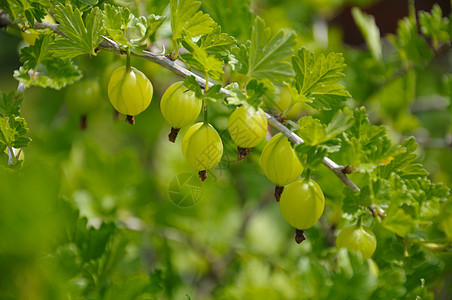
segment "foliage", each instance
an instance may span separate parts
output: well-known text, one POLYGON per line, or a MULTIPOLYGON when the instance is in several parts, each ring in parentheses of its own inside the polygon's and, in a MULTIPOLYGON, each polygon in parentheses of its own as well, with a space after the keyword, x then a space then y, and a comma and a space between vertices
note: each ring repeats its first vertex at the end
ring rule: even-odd
MULTIPOLYGON (((408 16, 402 16, 392 34, 380 36, 378 19, 362 11, 374 1, 231 1, 195 0, 95 1, 0 0, 0 14, 6 11, 12 24, 3 24, 9 34, 0 33, 1 45, 17 45, 20 30, 35 29, 39 34, 33 46, 21 43, 20 51, 0 52, 3 62, 20 61, 13 74, 2 69, 0 88, 6 91, 13 77, 22 91, 0 92, 0 299, 11 299, 445 299, 451 298, 452 201, 449 188, 452 181, 451 132, 452 75, 450 71, 452 22, 437 4, 429 11, 416 11, 411 2, 408 16), (325 209, 319 222, 304 232, 307 238, 300 246, 293 241, 294 230, 284 221, 273 199, 273 184, 266 179, 258 160, 267 141, 260 142, 242 162, 236 162, 237 149, 228 131, 227 121, 235 106, 282 112, 275 116, 286 129, 298 135, 304 142, 285 145, 303 165, 304 177, 315 179, 325 196, 325 209), (223 157, 202 183, 180 149, 182 137, 173 144, 166 140, 167 127, 158 108, 160 96, 171 83, 180 80, 150 60, 186 76, 183 90, 192 90, 204 106, 198 121, 212 124, 216 144, 223 149, 223 157), (119 121, 107 99, 107 83, 121 56, 128 53, 128 61, 154 85, 154 101, 137 117, 134 127, 119 121), (62 101, 66 88, 81 79, 100 80, 103 106, 90 115, 89 127, 84 131, 77 130, 78 116, 70 115, 62 101), (372 257, 364 260, 361 253, 335 247, 335 238, 343 228, 360 224, 374 233, 378 244, 372 257), (366 45, 357 48, 344 44, 329 19, 347 4, 357 5, 350 11, 366 45), (320 21, 327 25, 328 48, 318 40, 320 21), (356 191, 337 178, 345 173, 360 189, 356 191), (191 196, 187 205, 171 200, 172 194, 191 196), (35 24, 51 13, 58 24, 35 24), (325 156, 339 165, 332 173, 326 166, 325 156), (166 55, 154 50, 166 44, 166 55)), ((271 165, 276 177, 284 164, 271 165)), ((270 127, 266 139, 278 132, 270 127)), ((179 135, 185 135, 188 128, 182 128, 179 135)))

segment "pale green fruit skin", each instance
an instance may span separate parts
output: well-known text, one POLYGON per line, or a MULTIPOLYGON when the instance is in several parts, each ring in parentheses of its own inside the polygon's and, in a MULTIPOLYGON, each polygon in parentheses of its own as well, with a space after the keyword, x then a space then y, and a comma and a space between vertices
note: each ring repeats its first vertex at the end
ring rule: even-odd
POLYGON ((367 259, 371 257, 376 250, 377 242, 376 238, 373 232, 368 228, 364 226, 360 226, 352 225, 344 228, 339 234, 336 240, 336 245, 338 249, 345 248, 352 251, 361 252, 363 259, 367 259))
POLYGON ((82 80, 68 87, 65 96, 65 102, 68 109, 72 114, 79 115, 86 115, 97 109, 100 105, 102 101, 99 82, 92 80, 82 80))
POLYGON ((247 110, 243 105, 234 111, 231 115, 229 119, 228 128, 230 135, 236 145, 242 148, 249 148, 254 147, 260 143, 266 135, 268 124, 264 111, 260 108, 256 111, 252 109, 247 110))
POLYGON ((278 133, 266 144, 261 155, 260 160, 261 166, 268 179, 278 186, 284 186, 296 180, 301 174, 303 170, 303 167, 298 158, 295 152, 292 148, 289 141, 282 133, 278 133))
POLYGON ((319 219, 323 212, 325 204, 325 199, 322 191, 319 185, 315 181, 311 180, 300 179, 285 187, 282 193, 279 204, 281 213, 283 217, 292 227, 302 230, 312 227, 319 219))
POLYGON ((152 99, 153 91, 153 86, 147 77, 140 71, 132 67, 127 71, 125 65, 112 72, 108 86, 108 96, 111 103, 116 110, 122 114, 127 115, 134 116, 145 110, 149 105, 152 99))
POLYGON ((220 137, 216 130, 209 124, 204 124, 202 121, 191 126, 185 134, 181 144, 183 155, 193 168, 199 171, 207 170, 213 168, 220 162, 223 152, 223 145, 220 137))
POLYGON ((162 114, 166 121, 174 128, 181 128, 194 122, 197 118, 200 112, 202 105, 202 101, 196 98, 194 92, 189 90, 183 86, 183 82, 175 82, 166 90, 161 99, 160 106, 162 114))

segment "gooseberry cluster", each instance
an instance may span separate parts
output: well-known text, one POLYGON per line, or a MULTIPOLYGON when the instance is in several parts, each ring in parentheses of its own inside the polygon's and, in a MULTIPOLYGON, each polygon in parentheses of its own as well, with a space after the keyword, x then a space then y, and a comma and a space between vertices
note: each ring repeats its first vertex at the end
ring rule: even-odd
MULTIPOLYGON (((262 151, 260 162, 263 171, 268 179, 275 184, 275 197, 278 202, 282 216, 296 230, 295 241, 300 244, 305 238, 303 231, 313 226, 319 219, 323 213, 325 205, 325 198, 319 185, 310 178, 309 168, 305 177, 301 178, 304 168, 289 140, 284 134, 278 133, 269 140, 262 151)), ((170 141, 174 143, 181 128, 190 125, 181 142, 182 153, 190 165, 198 171, 199 177, 203 181, 207 178, 207 170, 215 167, 221 160, 223 153, 223 144, 220 136, 213 126, 207 122, 207 107, 206 100, 198 99, 193 91, 189 90, 182 81, 170 85, 161 98, 160 107, 162 115, 172 128, 168 137, 170 141), (193 124, 198 117, 203 108, 205 112, 204 121, 193 124)), ((119 112, 127 116, 127 120, 133 125, 133 117, 146 109, 151 102, 153 91, 152 85, 148 78, 140 71, 130 66, 117 68, 112 74, 108 86, 108 96, 114 108, 119 112)), ((238 150, 238 160, 244 159, 250 152, 250 148, 257 146, 269 132, 267 118, 263 110, 246 104, 240 106, 230 115, 228 123, 228 131, 238 150)), ((337 247, 361 252, 364 258, 369 258, 376 249, 376 238, 368 228, 359 225, 344 228, 337 238, 337 247)), ((86 114, 85 110, 79 112, 79 114, 86 114)))

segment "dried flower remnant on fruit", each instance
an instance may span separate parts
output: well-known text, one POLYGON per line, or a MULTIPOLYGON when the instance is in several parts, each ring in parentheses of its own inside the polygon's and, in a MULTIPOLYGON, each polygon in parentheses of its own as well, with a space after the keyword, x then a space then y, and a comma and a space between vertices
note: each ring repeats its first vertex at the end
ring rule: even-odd
POLYGON ((295 240, 297 244, 299 244, 303 242, 305 239, 306 241, 306 237, 303 230, 296 229, 295 232, 295 240))
POLYGON ((275 186, 275 188, 274 195, 277 202, 281 201, 280 200, 281 195, 284 189, 284 187, 279 186, 275 186))

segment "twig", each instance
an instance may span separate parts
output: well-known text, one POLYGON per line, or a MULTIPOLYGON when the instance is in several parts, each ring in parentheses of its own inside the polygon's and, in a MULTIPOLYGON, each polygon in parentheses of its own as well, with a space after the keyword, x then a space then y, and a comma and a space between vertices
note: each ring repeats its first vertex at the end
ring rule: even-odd
MULTIPOLYGON (((206 88, 206 80, 200 76, 188 70, 183 66, 178 63, 178 61, 173 61, 159 54, 156 54, 149 51, 143 50, 141 55, 132 53, 133 56, 139 57, 156 63, 182 77, 194 76, 195 79, 202 88, 206 88)), ((347 186, 358 191, 361 190, 348 178, 344 172, 344 167, 335 163, 330 159, 324 156, 323 160, 323 164, 328 168, 347 186)), ((270 124, 286 136, 295 144, 305 143, 301 138, 278 121, 270 114, 266 113, 266 116, 270 124)), ((106 39, 100 43, 98 47, 99 50, 104 50, 116 53, 121 55, 124 54, 117 43, 109 39, 106 39)), ((58 24, 48 23, 35 23, 35 28, 40 29, 48 28, 61 35, 65 35, 58 29, 58 24)), ((223 88, 219 91, 226 95, 229 95, 229 91, 223 88)), ((4 19, 3 12, 0 22, 4 19)), ((9 23, 5 24, 8 25, 12 24, 8 18, 9 23)), ((214 84, 210 81, 209 87, 214 84)))

